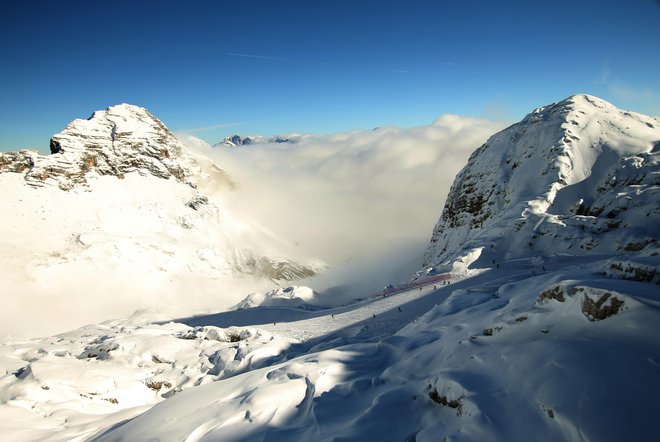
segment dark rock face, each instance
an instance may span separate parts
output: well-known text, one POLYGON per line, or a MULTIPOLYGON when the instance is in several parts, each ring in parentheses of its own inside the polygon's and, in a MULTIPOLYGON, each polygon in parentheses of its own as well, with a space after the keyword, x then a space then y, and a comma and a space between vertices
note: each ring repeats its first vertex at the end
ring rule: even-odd
POLYGON ((584 297, 582 305, 582 311, 590 320, 595 321, 603 320, 613 315, 618 313, 621 308, 624 304, 624 302, 608 292, 609 293, 605 293, 596 300, 594 300, 587 296, 584 297))
POLYGON ((242 138, 238 135, 233 135, 230 139, 231 142, 236 145, 248 145, 252 143, 252 139, 248 137, 242 138))
POLYGON ((53 139, 51 139, 50 142, 50 150, 51 154, 55 154, 63 152, 63 150, 60 143, 57 141, 53 139))
POLYGON ((253 143, 253 140, 249 137, 243 137, 234 133, 233 135, 228 136, 220 143, 230 147, 233 147, 249 145, 253 143))
POLYGON ((581 296, 582 300, 580 306, 581 310, 585 317, 591 321, 598 321, 606 319, 620 312, 625 303, 620 294, 618 297, 612 293, 597 288, 586 286, 570 286, 558 285, 549 288, 541 292, 537 299, 537 303, 544 303, 550 301, 554 301, 564 303, 570 298, 577 296, 581 296))

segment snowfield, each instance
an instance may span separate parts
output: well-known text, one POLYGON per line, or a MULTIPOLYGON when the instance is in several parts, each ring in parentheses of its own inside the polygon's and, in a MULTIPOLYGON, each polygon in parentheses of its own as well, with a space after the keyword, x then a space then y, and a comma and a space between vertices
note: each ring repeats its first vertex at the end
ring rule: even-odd
POLYGON ((660 384, 659 302, 657 285, 602 276, 610 261, 557 257, 544 260, 517 260, 451 280, 449 285, 430 285, 389 296, 377 296, 348 306, 315 311, 283 307, 259 307, 153 324, 117 320, 41 340, 3 342, 1 361, 4 373, 0 414, 17 418, 4 420, 2 431, 18 440, 154 440, 326 440, 335 439, 436 440, 446 436, 450 440, 652 440, 656 407, 653 393, 660 384), (599 321, 589 317, 584 300, 598 301, 606 292, 622 303, 617 313, 599 321), (228 327, 227 323, 260 324, 228 327))
MULTIPOLYGON (((229 310, 192 314, 158 305, 124 319, 108 321, 49 337, 29 339, 5 337, 0 342, 0 432, 6 440, 183 441, 298 441, 321 440, 464 441, 656 441, 660 386, 660 199, 659 120, 621 111, 594 97, 581 95, 535 110, 519 123, 496 134, 474 154, 452 187, 426 253, 424 266, 406 284, 363 295, 344 305, 333 305, 312 287, 296 285, 251 293, 229 310)), ((152 246, 198 249, 200 242, 189 244, 163 231, 154 237, 152 246)), ((116 241, 128 232, 103 233, 81 237, 82 244, 116 241)), ((21 247, 20 238, 3 244, 3 257, 21 247)), ((0 174, 3 187, 16 175, 0 174)), ((105 262, 105 252, 90 262, 105 262)), ((85 176, 89 183, 105 179, 85 176)))

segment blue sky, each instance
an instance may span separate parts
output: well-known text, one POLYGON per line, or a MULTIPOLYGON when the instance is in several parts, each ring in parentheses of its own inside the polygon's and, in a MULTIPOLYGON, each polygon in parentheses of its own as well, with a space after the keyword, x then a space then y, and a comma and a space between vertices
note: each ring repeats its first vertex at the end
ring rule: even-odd
POLYGON ((50 136, 62 130, 71 119, 88 117, 93 111, 124 102, 144 106, 175 131, 187 131, 212 143, 228 134, 325 133, 387 125, 409 126, 425 125, 446 112, 514 121, 536 107, 579 93, 591 93, 626 109, 660 116, 660 5, 654 0, 607 1, 417 1, 141 1, 125 2, 31 1, 4 2, 0 19, 0 151, 32 147, 46 152, 50 136))

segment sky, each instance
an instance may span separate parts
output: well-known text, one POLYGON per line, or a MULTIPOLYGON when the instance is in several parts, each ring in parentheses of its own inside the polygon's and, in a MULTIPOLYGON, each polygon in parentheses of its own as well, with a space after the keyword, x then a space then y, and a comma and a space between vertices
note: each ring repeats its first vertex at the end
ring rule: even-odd
POLYGON ((29 0, 4 2, 0 19, 0 151, 32 147, 46 153, 50 137, 76 118, 87 118, 93 111, 124 102, 146 107, 174 131, 190 133, 212 144, 231 134, 329 133, 394 125, 405 128, 426 125, 446 113, 514 122, 533 109, 578 93, 590 93, 625 109, 660 116, 660 4, 654 0, 608 1, 498 2, 476 0, 456 2, 426 1, 179 1, 54 2, 29 0))

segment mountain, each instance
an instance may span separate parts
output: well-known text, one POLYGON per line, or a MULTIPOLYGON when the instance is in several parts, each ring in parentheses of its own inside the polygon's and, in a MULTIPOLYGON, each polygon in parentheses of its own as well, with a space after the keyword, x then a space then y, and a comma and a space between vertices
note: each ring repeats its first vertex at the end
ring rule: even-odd
POLYGON ((149 174, 164 179, 173 178, 181 182, 188 182, 199 174, 198 166, 170 131, 156 118, 145 109, 127 104, 121 104, 102 111, 96 111, 88 120, 78 119, 69 124, 62 132, 52 137, 50 141, 51 156, 41 157, 33 152, 27 151, 0 154, 0 172, 7 171, 24 174, 25 182, 34 188, 46 185, 56 185, 63 190, 69 190, 77 186, 87 186, 88 174, 116 177, 122 179, 127 173, 137 172, 143 175, 149 174))
POLYGON ((349 305, 311 308, 319 299, 313 289, 299 286, 250 294, 232 310, 154 321, 140 314, 33 340, 0 339, 0 432, 10 440, 92 440, 96 441, 199 440, 348 440, 481 441, 485 440, 586 441, 655 440, 660 387, 659 292, 660 247, 654 233, 658 223, 657 119, 621 111, 594 97, 579 95, 537 110, 479 147, 454 182, 416 282, 362 297, 349 305))
MULTIPOLYGON (((8 276, 2 290, 4 296, 16 296, 17 300, 5 309, 0 334, 19 332, 21 312, 29 308, 29 304, 57 301, 55 311, 68 310, 49 321, 40 321, 41 327, 69 327, 117 315, 126 316, 136 309, 152 306, 154 296, 163 304, 185 305, 187 309, 235 304, 252 283, 264 288, 278 280, 296 280, 316 274, 323 266, 299 254, 295 248, 228 205, 225 197, 235 185, 230 176, 211 160, 183 146, 165 125, 143 108, 124 104, 96 112, 87 120, 75 120, 50 140, 51 155, 43 156, 31 151, 0 153, 0 186, 3 192, 4 216, 0 222, 0 229, 5 239, 0 246, 8 276), (180 293, 194 288, 192 295, 180 293)), ((30 329, 32 333, 53 332, 56 328, 30 329)))
POLYGON ((297 143, 305 139, 314 138, 314 135, 301 135, 297 134, 283 135, 278 135, 269 137, 259 136, 242 136, 235 134, 226 137, 221 141, 213 145, 213 147, 228 147, 232 148, 257 144, 278 143, 297 143))
POLYGON ((655 118, 620 110, 604 101, 590 95, 576 95, 554 104, 536 109, 521 121, 494 135, 473 154, 452 185, 441 216, 433 231, 431 242, 425 254, 424 267, 444 268, 461 257, 474 261, 479 255, 482 263, 535 256, 552 255, 623 254, 644 249, 647 245, 656 243, 660 237, 660 205, 660 174, 657 169, 660 159, 660 122, 655 118))

